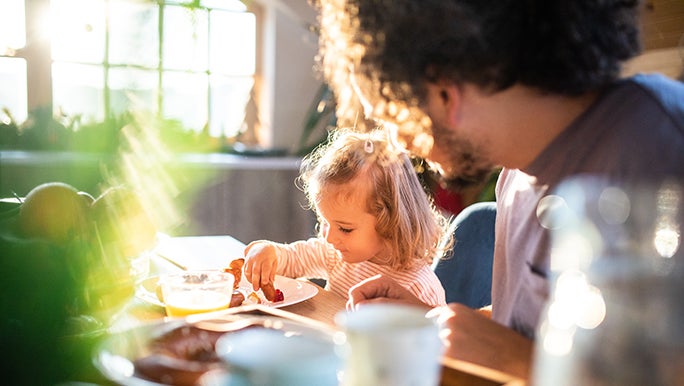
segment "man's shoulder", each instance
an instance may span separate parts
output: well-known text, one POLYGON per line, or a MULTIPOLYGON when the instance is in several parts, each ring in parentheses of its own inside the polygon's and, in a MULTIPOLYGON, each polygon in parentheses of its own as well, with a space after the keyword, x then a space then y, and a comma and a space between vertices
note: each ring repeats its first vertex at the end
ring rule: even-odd
POLYGON ((655 89, 653 90, 665 89, 684 90, 684 83, 659 73, 639 73, 623 79, 627 82, 636 84, 647 89, 655 89))
POLYGON ((648 74, 640 73, 625 79, 624 82, 627 87, 630 85, 645 93, 645 96, 655 103, 659 104, 662 109, 673 116, 677 120, 684 123, 684 83, 680 81, 670 78, 658 73, 650 73, 648 74))

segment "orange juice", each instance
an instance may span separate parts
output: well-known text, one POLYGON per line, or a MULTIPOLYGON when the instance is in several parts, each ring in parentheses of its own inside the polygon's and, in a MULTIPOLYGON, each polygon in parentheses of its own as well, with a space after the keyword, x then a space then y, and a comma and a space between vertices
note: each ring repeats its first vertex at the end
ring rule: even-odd
POLYGON ((230 307, 231 293, 225 293, 206 291, 184 291, 169 294, 169 298, 165 298, 165 305, 167 316, 174 317, 182 317, 193 314, 202 313, 221 310, 230 307))

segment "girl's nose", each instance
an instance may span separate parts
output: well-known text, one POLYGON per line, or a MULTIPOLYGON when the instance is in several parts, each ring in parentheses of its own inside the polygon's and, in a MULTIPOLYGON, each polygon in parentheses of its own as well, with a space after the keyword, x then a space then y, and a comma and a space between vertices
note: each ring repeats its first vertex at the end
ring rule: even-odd
POLYGON ((324 236, 326 241, 334 247, 337 248, 340 240, 338 232, 330 227, 327 227, 324 231, 324 236))
POLYGON ((334 245, 335 238, 333 234, 334 232, 331 231, 329 227, 328 228, 323 230, 323 234, 327 242, 334 245))

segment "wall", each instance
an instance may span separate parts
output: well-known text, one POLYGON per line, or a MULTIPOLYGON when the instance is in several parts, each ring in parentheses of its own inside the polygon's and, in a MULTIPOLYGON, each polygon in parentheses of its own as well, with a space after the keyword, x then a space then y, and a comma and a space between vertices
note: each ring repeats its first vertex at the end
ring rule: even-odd
POLYGON ((308 0, 257 0, 263 6, 263 16, 266 21, 263 36, 261 71, 263 75, 262 93, 259 106, 262 110, 261 123, 270 137, 264 142, 273 147, 294 151, 299 140, 306 115, 322 82, 319 76, 314 69, 314 61, 318 48, 318 36, 308 28, 316 23, 316 15, 314 9, 308 4, 308 0))
MULTIPOLYGON (((300 159, 295 157, 245 157, 228 154, 199 154, 180 156, 165 163, 145 166, 154 172, 140 171, 143 178, 134 186, 154 198, 149 204, 152 211, 157 212, 167 209, 159 203, 167 200, 180 217, 159 224, 165 233, 178 236, 201 235, 230 235, 245 243, 258 239, 267 239, 280 242, 289 242, 310 237, 314 234, 316 219, 312 211, 307 209, 305 196, 295 185, 295 180, 298 175, 300 159)), ((96 197, 109 186, 103 170, 111 166, 106 159, 88 154, 0 151, 0 197, 25 196, 32 188, 41 183, 60 180, 96 197)))
POLYGON ((281 242, 290 242, 311 237, 314 233, 316 218, 312 211, 307 208, 307 201, 303 192, 296 187, 295 180, 299 174, 300 159, 295 157, 240 157, 216 154, 207 156, 201 155, 179 160, 175 167, 176 171, 193 179, 195 188, 187 190, 178 197, 187 214, 186 223, 177 232, 187 235, 219 235, 228 234, 245 243, 259 239, 265 239, 281 242))
POLYGON ((624 74, 628 75, 640 72, 658 72, 673 78, 681 78, 684 74, 684 0, 648 0, 644 2, 644 6, 641 17, 643 54, 628 62, 624 70, 624 74))

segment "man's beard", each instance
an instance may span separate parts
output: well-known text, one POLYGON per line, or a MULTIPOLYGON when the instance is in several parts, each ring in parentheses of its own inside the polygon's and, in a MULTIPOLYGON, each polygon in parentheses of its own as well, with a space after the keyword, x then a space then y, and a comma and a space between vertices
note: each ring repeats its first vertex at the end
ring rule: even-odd
POLYGON ((442 162, 443 174, 439 174, 439 183, 448 190, 457 191, 470 187, 482 184, 487 180, 495 169, 494 165, 484 157, 482 148, 477 148, 472 142, 462 138, 452 130, 441 126, 433 125, 433 136, 435 145, 447 160, 442 162))

